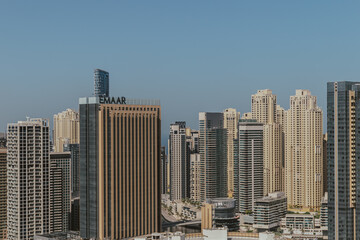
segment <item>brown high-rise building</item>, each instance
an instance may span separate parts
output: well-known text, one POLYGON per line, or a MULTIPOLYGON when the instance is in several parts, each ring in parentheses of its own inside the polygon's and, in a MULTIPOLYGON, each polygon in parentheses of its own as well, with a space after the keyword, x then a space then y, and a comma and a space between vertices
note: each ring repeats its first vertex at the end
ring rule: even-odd
POLYGON ((113 239, 122 239, 161 231, 161 166, 160 162, 161 132, 161 109, 158 101, 135 100, 122 98, 92 97, 80 99, 80 222, 80 234, 82 238, 113 239))
POLYGON ((7 149, 5 148, 1 148, 0 146, 0 240, 6 239, 7 221, 7 149))

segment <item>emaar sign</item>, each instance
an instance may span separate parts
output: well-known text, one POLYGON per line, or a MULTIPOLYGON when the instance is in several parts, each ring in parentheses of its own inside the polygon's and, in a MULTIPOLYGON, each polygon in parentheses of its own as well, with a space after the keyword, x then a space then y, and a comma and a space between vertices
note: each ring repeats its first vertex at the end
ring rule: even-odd
POLYGON ((100 96, 99 99, 99 103, 102 104, 126 104, 126 98, 124 97, 104 97, 100 96))

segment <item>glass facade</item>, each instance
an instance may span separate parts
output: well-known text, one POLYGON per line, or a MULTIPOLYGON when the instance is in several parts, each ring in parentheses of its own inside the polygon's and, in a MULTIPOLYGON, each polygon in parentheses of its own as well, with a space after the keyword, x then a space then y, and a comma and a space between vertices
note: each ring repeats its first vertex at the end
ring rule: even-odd
POLYGON ((94 95, 98 97, 99 96, 103 96, 108 97, 109 95, 109 73, 103 70, 99 69, 95 69, 94 72, 94 95))

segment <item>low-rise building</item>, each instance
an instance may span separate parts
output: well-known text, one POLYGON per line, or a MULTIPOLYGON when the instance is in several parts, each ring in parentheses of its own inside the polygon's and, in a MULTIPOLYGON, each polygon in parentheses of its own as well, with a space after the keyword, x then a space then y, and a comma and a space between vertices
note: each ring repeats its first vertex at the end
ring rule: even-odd
POLYGON ((309 214, 286 214, 286 217, 281 219, 281 227, 293 229, 314 229, 315 227, 315 220, 313 215, 309 214))
POLYGON ((268 196, 255 200, 254 205, 254 227, 260 231, 271 230, 276 228, 280 226, 281 218, 285 217, 287 212, 287 199, 284 192, 275 192, 273 193, 269 193, 268 196))

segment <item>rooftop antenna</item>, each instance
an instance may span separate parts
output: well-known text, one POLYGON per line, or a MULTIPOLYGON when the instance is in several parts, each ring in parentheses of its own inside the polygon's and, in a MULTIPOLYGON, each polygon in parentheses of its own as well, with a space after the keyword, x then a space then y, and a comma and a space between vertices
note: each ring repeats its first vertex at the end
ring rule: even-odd
POLYGON ((29 121, 30 121, 30 117, 28 116, 26 116, 26 120, 29 121))

